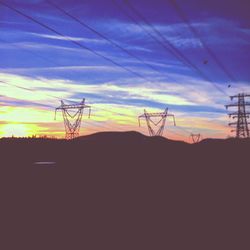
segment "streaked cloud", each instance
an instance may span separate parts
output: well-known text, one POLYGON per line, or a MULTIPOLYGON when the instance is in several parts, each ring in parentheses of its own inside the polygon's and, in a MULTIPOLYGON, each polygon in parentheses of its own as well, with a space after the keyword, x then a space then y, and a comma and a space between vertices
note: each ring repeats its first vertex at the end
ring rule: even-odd
POLYGON ((38 37, 42 38, 46 38, 56 40, 60 40, 67 41, 69 40, 79 42, 96 43, 106 44, 107 42, 105 40, 101 39, 90 38, 78 37, 67 36, 63 37, 58 35, 45 34, 39 33, 29 33, 31 34, 38 37))
MULTIPOLYGON (((154 85, 151 82, 144 85, 133 83, 133 87, 128 85, 122 86, 121 82, 117 83, 111 82, 99 84, 79 84, 78 82, 66 81, 62 79, 52 79, 41 78, 35 79, 18 75, 0 73, 0 79, 16 86, 0 83, 0 88, 2 95, 1 119, 12 123, 37 124, 37 129, 37 133, 45 129, 41 124, 48 123, 47 132, 52 131, 56 131, 55 127, 59 129, 60 135, 63 135, 62 117, 59 116, 57 123, 53 121, 54 113, 54 107, 59 106, 59 99, 71 100, 76 102, 80 100, 80 94, 78 99, 75 94, 81 93, 82 98, 87 96, 87 103, 93 106, 93 114, 91 119, 86 121, 86 128, 85 132, 92 131, 91 126, 95 127, 97 131, 101 130, 123 129, 137 130, 138 126, 136 117, 143 112, 143 108, 147 108, 148 112, 158 112, 168 106, 176 107, 172 109, 168 111, 175 114, 179 128, 170 127, 175 132, 182 128, 181 133, 186 137, 187 131, 193 130, 202 131, 207 134, 215 133, 219 136, 225 135, 227 131, 227 120, 226 113, 209 113, 208 110, 213 108, 224 109, 223 104, 221 104, 221 95, 210 95, 211 86, 207 83, 196 82, 197 92, 188 91, 188 95, 182 94, 187 92, 190 87, 195 87, 193 82, 191 86, 173 83, 158 83, 154 85), (21 102, 38 102, 41 106, 31 106, 23 108, 21 102), (13 98, 20 103, 17 107, 9 106, 8 100, 13 98), (207 108, 203 112, 202 109, 198 112, 194 109, 202 104, 207 108), (150 101, 153 106, 149 109, 145 100, 150 101), (184 107, 189 107, 189 113, 181 111, 184 107), (136 105, 134 100, 142 102, 136 105), (32 91, 29 91, 21 88, 27 88, 32 91), (44 106, 49 104, 51 108, 44 106), (180 108, 176 109, 177 105, 180 108)), ((146 128, 142 129, 146 134, 147 132, 146 128)), ((32 129, 35 134, 36 129, 32 129)))
MULTIPOLYGON (((38 0, 31 0, 26 3, 19 1, 10 1, 14 6, 63 34, 64 38, 8 10, 8 15, 4 15, 6 8, 0 10, 4 17, 1 21, 3 41, 0 42, 0 49, 3 58, 0 73, 1 106, 0 111, 2 135, 6 134, 11 135, 11 130, 20 135, 25 134, 42 133, 62 136, 64 131, 62 117, 58 114, 57 122, 53 120, 55 107, 59 105, 61 99, 77 102, 84 96, 93 109, 91 120, 84 115, 82 134, 98 131, 125 130, 139 130, 147 134, 146 124, 138 129, 137 118, 145 108, 150 112, 158 112, 169 106, 169 113, 175 113, 178 127, 174 127, 170 121, 165 135, 175 138, 187 138, 191 132, 200 132, 205 136, 227 137, 228 131, 227 125, 228 119, 224 105, 229 102, 229 95, 249 90, 249 68, 248 51, 249 27, 244 20, 237 20, 233 17, 229 18, 227 12, 225 16, 212 13, 186 13, 191 16, 190 22, 226 67, 236 77, 235 82, 228 78, 204 49, 200 41, 172 9, 168 9, 161 1, 154 2, 155 9, 150 9, 151 3, 143 4, 144 8, 140 10, 150 22, 176 49, 190 60, 193 65, 210 78, 211 82, 204 80, 196 70, 182 62, 169 47, 167 41, 162 41, 165 47, 156 42, 144 32, 143 28, 159 39, 158 35, 153 32, 150 26, 138 20, 143 29, 129 20, 113 6, 96 1, 72 4, 68 1, 59 1, 61 6, 133 54, 134 57, 107 42, 53 8, 48 8, 48 3, 38 0), (71 41, 79 43, 94 50, 108 58, 107 60, 85 49, 75 46, 71 41), (135 73, 127 72, 122 66, 135 73), (150 64, 155 70, 144 64, 150 64), (116 63, 122 65, 117 67, 116 63)), ((189 7, 186 2, 183 6, 189 7)))

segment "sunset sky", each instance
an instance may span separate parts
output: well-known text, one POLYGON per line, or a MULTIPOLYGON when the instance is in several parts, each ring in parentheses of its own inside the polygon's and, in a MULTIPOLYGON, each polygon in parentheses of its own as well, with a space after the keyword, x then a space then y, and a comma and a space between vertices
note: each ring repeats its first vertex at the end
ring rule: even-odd
POLYGON ((86 104, 92 106, 92 117, 88 119, 88 112, 84 112, 81 135, 89 134, 94 132, 113 130, 117 131, 136 130, 147 134, 146 124, 139 128, 137 118, 146 108, 148 112, 162 112, 167 106, 170 113, 175 115, 177 126, 169 118, 164 134, 167 138, 189 140, 190 133, 201 133, 203 137, 224 138, 231 134, 228 125, 229 119, 224 105, 230 102, 229 96, 245 91, 250 93, 250 28, 249 1, 202 0, 128 0, 88 0, 84 1, 64 0, 51 1, 35 0, 9 0, 0 2, 0 26, 1 30, 0 43, 0 136, 16 136, 47 135, 64 137, 64 130, 62 116, 58 114, 56 122, 54 118, 54 109, 60 105, 60 100, 79 102, 86 97, 86 104))

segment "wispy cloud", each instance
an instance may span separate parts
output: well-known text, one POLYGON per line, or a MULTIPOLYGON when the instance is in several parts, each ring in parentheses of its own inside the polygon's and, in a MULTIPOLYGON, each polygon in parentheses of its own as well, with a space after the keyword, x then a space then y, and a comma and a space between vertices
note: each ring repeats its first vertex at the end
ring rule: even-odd
POLYGON ((57 35, 46 34, 38 33, 29 33, 31 34, 38 37, 50 39, 57 40, 67 41, 69 40, 78 42, 95 43, 101 44, 105 44, 108 42, 104 41, 106 40, 93 38, 79 37, 65 36, 65 37, 57 35))
POLYGON ((7 43, 0 43, 0 49, 19 49, 19 50, 23 48, 23 49, 27 49, 46 50, 59 50, 75 52, 79 52, 80 50, 80 49, 72 47, 61 46, 59 45, 54 45, 46 43, 38 42, 12 42, 7 43))
MULTIPOLYGON (((216 17, 211 18, 211 17, 201 21, 190 21, 191 25, 197 30, 199 31, 199 35, 203 38, 208 41, 209 44, 219 45, 223 43, 225 44, 225 39, 229 39, 231 44, 244 44, 247 42, 243 39, 242 33, 249 34, 249 29, 242 29, 237 22, 234 21, 216 17), (218 35, 223 31, 223 36, 218 35), (234 33, 238 34, 237 36, 233 35, 234 33)), ((187 23, 179 21, 180 22, 168 24, 156 24, 152 23, 153 26, 167 39, 175 46, 178 48, 188 49, 189 48, 203 48, 199 38, 195 37, 189 28, 187 23)), ((148 45, 154 41, 143 31, 146 30, 154 36, 161 40, 158 35, 154 33, 149 25, 145 24, 140 24, 144 29, 140 28, 137 24, 130 22, 123 22, 115 20, 111 20, 105 23, 101 23, 97 26, 107 29, 111 25, 115 27, 116 29, 123 30, 123 36, 124 42, 128 37, 129 40, 136 36, 138 40, 143 39, 145 43, 148 42, 148 45)), ((116 33, 111 35, 117 35, 116 33)))
MULTIPOLYGON (((84 82, 71 81, 62 79, 32 78, 13 74, 1 73, 0 75, 0 79, 8 83, 13 84, 13 88, 9 85, 1 84, 2 89, 1 94, 11 97, 17 97, 23 99, 27 98, 31 101, 35 101, 53 99, 43 94, 51 95, 55 94, 67 99, 79 93, 99 95, 101 100, 105 97, 111 97, 115 99, 123 100, 125 104, 127 99, 133 99, 145 101, 145 100, 164 104, 185 105, 195 106, 200 105, 206 106, 212 108, 219 108, 223 107, 223 103, 227 102, 227 97, 218 92, 214 91, 212 96, 210 93, 213 87, 210 83, 203 81, 190 81, 190 79, 184 79, 178 83, 168 82, 146 82, 142 83, 135 80, 131 81, 127 79, 130 83, 123 84, 123 80, 91 84, 84 82), (37 94, 37 96, 27 94, 28 91, 24 89, 17 89, 14 85, 18 85, 24 88, 29 88, 33 90, 45 90, 37 94)), ((249 88, 247 84, 242 83, 241 86, 249 88)), ((94 67, 93 70, 100 69, 94 67)), ((106 70, 111 70, 108 68, 103 68, 106 70)))
POLYGON ((116 67, 110 66, 64 66, 60 67, 38 67, 18 68, 6 68, 1 71, 4 71, 6 73, 18 74, 26 72, 30 72, 55 71, 68 71, 72 72, 72 71, 99 72, 110 72, 108 73, 115 72, 123 72, 122 69, 116 67))
MULTIPOLYGON (((213 132, 219 136, 223 136, 227 132, 227 128, 226 124, 227 120, 226 113, 220 112, 216 113, 212 112, 215 108, 220 109, 224 108, 222 102, 226 102, 230 100, 221 100, 221 95, 210 95, 211 86, 209 84, 197 82, 197 93, 188 91, 189 86, 173 83, 158 83, 156 86, 149 83, 144 86, 133 84, 133 87, 127 85, 123 86, 119 83, 111 82, 96 85, 86 84, 80 84, 77 82, 67 81, 60 79, 33 78, 16 75, 1 73, 0 79, 9 83, 21 86, 21 90, 15 86, 0 84, 0 88, 2 95, 2 120, 7 120, 11 122, 31 122, 39 124, 43 122, 52 122, 53 108, 46 107, 42 104, 56 107, 60 104, 58 99, 67 99, 75 101, 79 101, 81 92, 81 97, 87 97, 87 103, 92 105, 94 110, 93 117, 93 122, 99 122, 95 126, 102 126, 96 130, 108 129, 112 130, 121 128, 126 129, 137 129, 136 117, 144 110, 142 109, 147 107, 149 112, 159 111, 167 106, 171 107, 170 112, 174 112, 177 118, 178 126, 190 131, 201 131, 211 136, 213 132), (17 108, 9 106, 9 101, 13 102, 13 98, 20 103, 17 108), (30 108, 22 108, 22 102, 31 102, 30 108), (34 105, 32 107, 32 101, 41 104, 41 107, 34 105), (148 108, 148 101, 150 101, 152 106, 148 108), (30 88, 31 91, 26 90, 22 88, 30 88), (158 93, 160 88, 163 93, 158 93), (189 107, 188 112, 184 111, 189 107), (203 109, 201 105, 206 105, 203 109), (158 103, 162 105, 153 105, 158 103), (140 100, 140 105, 137 104, 140 100), (200 109, 195 108, 200 106, 200 109)), ((53 122, 50 127, 55 130, 53 122)))
MULTIPOLYGON (((153 24, 156 29, 167 39, 175 46, 178 48, 192 48, 201 47, 201 44, 199 40, 191 35, 185 23, 176 23, 178 24, 162 25, 157 24, 155 25, 153 24)), ((138 41, 143 39, 145 43, 149 45, 156 42, 143 30, 145 30, 153 36, 160 40, 162 40, 158 35, 154 33, 149 25, 144 24, 140 24, 142 28, 136 24, 129 22, 117 22, 117 20, 111 20, 103 24, 99 24, 99 30, 103 26, 104 30, 109 24, 117 28, 115 29, 123 30, 123 35, 121 40, 127 43, 133 39, 137 38, 135 39, 138 41)))

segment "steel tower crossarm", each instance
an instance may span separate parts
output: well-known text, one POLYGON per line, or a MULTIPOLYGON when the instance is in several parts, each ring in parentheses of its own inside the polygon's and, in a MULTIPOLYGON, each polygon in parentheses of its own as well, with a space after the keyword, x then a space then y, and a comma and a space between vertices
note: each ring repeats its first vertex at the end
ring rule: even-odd
POLYGON ((168 108, 166 108, 164 112, 158 112, 148 113, 145 109, 143 114, 139 116, 138 117, 138 122, 140 127, 141 125, 141 119, 145 119, 145 121, 146 121, 150 137, 151 136, 162 136, 166 121, 166 118, 169 117, 173 117, 174 123, 175 127, 176 126, 175 119, 174 115, 170 114, 168 114, 168 108), (155 131, 152 127, 152 125, 150 124, 152 124, 156 127, 158 127, 158 130, 155 131), (150 118, 158 118, 160 119, 156 122, 150 118))
POLYGON ((250 97, 250 94, 240 93, 238 95, 230 96, 231 101, 235 99, 236 98, 238 99, 236 103, 232 103, 227 105, 225 105, 226 109, 233 107, 233 108, 237 107, 237 111, 232 112, 228 114, 230 118, 235 119, 237 119, 237 121, 229 123, 229 126, 235 126, 236 128, 235 130, 231 130, 231 132, 236 132, 236 138, 249 138, 250 136, 250 134, 248 126, 250 124, 247 119, 248 119, 250 115, 250 111, 246 110, 248 109, 246 108, 250 106, 250 102, 245 100, 245 98, 250 97))
POLYGON ((230 96, 230 99, 233 100, 234 98, 238 98, 239 96, 250 97, 250 94, 242 93, 240 93, 237 95, 230 96))
POLYGON ((64 101, 61 101, 61 105, 55 109, 55 120, 56 118, 56 114, 58 111, 62 111, 63 119, 64 119, 65 133, 65 138, 68 139, 72 139, 78 136, 79 136, 79 134, 81 123, 84 108, 85 109, 89 109, 89 117, 90 119, 91 110, 91 106, 85 105, 85 99, 81 99, 83 100, 79 103, 73 104, 65 104, 64 101))

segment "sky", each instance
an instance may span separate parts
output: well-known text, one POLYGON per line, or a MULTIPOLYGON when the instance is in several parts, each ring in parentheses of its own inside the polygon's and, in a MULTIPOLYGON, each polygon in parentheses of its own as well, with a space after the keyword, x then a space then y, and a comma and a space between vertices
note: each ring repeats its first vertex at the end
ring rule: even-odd
POLYGON ((228 126, 229 118, 225 105, 230 103, 229 96, 244 92, 249 92, 250 78, 249 68, 250 64, 250 17, 248 12, 250 4, 243 0, 232 1, 166 0, 91 0, 79 1, 59 0, 55 1, 31 0, 9 0, 0 2, 0 51, 1 55, 0 68, 0 136, 49 136, 64 137, 64 128, 62 115, 58 113, 56 120, 53 113, 63 99, 67 103, 79 103, 85 97, 86 104, 91 106, 92 115, 88 119, 88 111, 84 111, 80 134, 84 135, 102 131, 128 131, 133 130, 148 134, 147 127, 144 121, 139 128, 137 117, 143 113, 145 108, 148 112, 163 112, 167 107, 169 114, 175 114, 176 127, 170 117, 167 120, 163 136, 173 139, 189 141, 191 133, 201 134, 203 138, 225 138, 232 134, 228 126))

